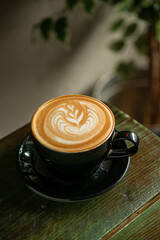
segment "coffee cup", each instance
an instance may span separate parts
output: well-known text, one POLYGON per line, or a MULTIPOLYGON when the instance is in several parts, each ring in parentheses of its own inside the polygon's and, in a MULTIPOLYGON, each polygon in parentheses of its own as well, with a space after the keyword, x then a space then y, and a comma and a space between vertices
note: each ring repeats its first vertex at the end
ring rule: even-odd
POLYGON ((92 97, 81 95, 67 95, 65 96, 57 97, 45 103, 37 109, 32 118, 31 125, 32 136, 36 151, 45 163, 50 172, 60 178, 70 179, 82 178, 94 173, 99 167, 103 160, 107 161, 113 158, 117 158, 131 156, 137 152, 139 143, 139 139, 137 135, 130 131, 125 131, 119 132, 115 130, 115 119, 113 114, 109 107, 104 103, 92 97), (123 140, 128 140, 133 144, 129 148, 126 144, 126 149, 117 149, 113 148, 114 144, 123 140))

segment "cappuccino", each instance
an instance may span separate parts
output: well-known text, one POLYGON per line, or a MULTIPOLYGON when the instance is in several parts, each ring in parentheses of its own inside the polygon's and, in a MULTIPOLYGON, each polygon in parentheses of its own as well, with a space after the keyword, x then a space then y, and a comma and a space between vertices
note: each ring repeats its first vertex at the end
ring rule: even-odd
POLYGON ((32 119, 31 127, 34 137, 43 145, 53 150, 62 152, 66 152, 70 153, 86 151, 90 150, 98 146, 104 142, 110 137, 113 132, 115 123, 113 114, 109 108, 105 104, 98 100, 94 98, 86 96, 80 95, 67 95, 65 96, 57 97, 43 104, 35 113, 32 119))

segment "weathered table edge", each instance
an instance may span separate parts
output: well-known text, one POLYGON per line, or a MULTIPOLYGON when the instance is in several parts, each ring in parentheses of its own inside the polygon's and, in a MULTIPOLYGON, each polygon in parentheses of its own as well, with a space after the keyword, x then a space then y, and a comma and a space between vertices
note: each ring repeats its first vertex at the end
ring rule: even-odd
POLYGON ((154 204, 160 200, 160 194, 158 194, 155 196, 149 201, 141 207, 138 209, 132 214, 127 218, 119 225, 117 226, 108 233, 103 237, 100 239, 105 240, 107 240, 112 238, 113 237, 122 230, 126 227, 139 216, 140 216, 140 214, 144 212, 149 208, 154 205, 154 204))

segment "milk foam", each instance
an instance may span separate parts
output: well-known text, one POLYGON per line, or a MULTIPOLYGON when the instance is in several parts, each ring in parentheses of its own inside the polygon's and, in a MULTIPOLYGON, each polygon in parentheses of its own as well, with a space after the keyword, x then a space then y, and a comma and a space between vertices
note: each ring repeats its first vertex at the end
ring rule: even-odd
MULTIPOLYGON (((57 108, 50 111, 47 115, 45 119, 44 126, 44 131, 48 137, 49 137, 61 143, 72 144, 76 145, 74 144, 80 143, 85 141, 86 142, 91 137, 89 134, 93 132, 95 135, 94 131, 98 125, 99 119, 98 109, 93 108, 93 104, 89 103, 81 102, 74 100, 71 105, 66 104, 62 104, 58 107, 57 108), (73 136, 77 137, 72 140, 73 136), (89 135, 87 137, 86 134, 87 134, 89 135), (84 137, 85 134, 85 138, 84 137)), ((98 132, 101 129, 97 129, 98 132)))
POLYGON ((103 141, 112 133, 114 125, 114 119, 113 115, 106 105, 95 99, 86 96, 78 95, 69 95, 62 97, 56 98, 43 105, 38 110, 35 114, 32 121, 32 130, 36 138, 43 144, 49 147, 58 151, 72 152, 88 150, 88 149, 93 148, 100 144, 103 141))

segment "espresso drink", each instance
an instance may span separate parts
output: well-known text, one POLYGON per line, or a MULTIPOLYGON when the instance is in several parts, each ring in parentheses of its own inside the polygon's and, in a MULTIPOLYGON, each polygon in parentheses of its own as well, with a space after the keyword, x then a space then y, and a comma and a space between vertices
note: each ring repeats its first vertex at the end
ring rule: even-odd
POLYGON ((36 139, 45 146, 54 150, 62 152, 77 152, 86 151, 94 148, 98 146, 102 143, 106 141, 111 135, 114 129, 114 117, 111 111, 105 104, 98 100, 91 97, 80 95, 65 95, 67 96, 58 97, 47 102, 40 107, 35 113, 32 119, 32 123, 31 125, 33 134, 36 139))

